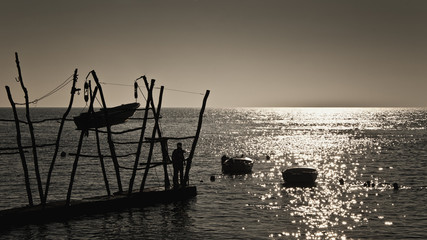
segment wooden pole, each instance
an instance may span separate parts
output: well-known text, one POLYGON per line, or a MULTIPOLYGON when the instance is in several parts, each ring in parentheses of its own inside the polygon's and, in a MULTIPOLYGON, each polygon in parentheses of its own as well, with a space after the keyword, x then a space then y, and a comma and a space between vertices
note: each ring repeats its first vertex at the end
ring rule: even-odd
POLYGON ((123 191, 121 182, 120 171, 118 162, 113 141, 112 142, 111 131, 111 127, 109 123, 107 107, 106 104, 102 89, 95 71, 93 69, 91 72, 93 76, 95 82, 99 90, 103 107, 106 111, 104 111, 106 121, 107 133, 108 142, 111 154, 112 159, 114 166, 116 174, 117 181, 119 193, 123 191))
POLYGON ((79 140, 78 147, 74 162, 70 180, 69 186, 67 194, 66 202, 66 206, 68 206, 70 205, 71 195, 74 179, 77 167, 82 145, 83 138, 85 134, 85 131, 83 130, 82 129, 81 134, 79 140))
POLYGON ((88 83, 89 93, 90 100, 90 104, 88 110, 89 113, 93 113, 94 111, 93 107, 94 99, 95 99, 98 88, 96 85, 93 93, 92 90, 91 82, 89 79, 88 83))
POLYGON ((162 153, 162 160, 164 171, 165 190, 169 189, 170 187, 170 182, 167 167, 167 165, 171 160, 169 156, 168 149, 168 139, 163 139, 160 141, 162 153))
MULTIPOLYGON (((167 162, 170 160, 167 148, 167 141, 161 141, 162 157, 164 173, 165 189, 169 189, 170 187, 170 183, 167 166, 167 162)), ((159 119, 162 100, 164 90, 164 86, 161 86, 160 90, 159 99, 159 105, 157 109, 157 110, 153 107, 152 106, 153 113, 155 120, 155 124, 154 128, 157 133, 159 138, 162 138, 162 134, 160 128, 159 119), (158 113, 155 112, 158 111, 158 113)), ((153 104, 154 104, 152 100, 151 102, 153 104)))
POLYGON ((40 199, 41 202, 44 202, 44 196, 42 184, 40 175, 38 162, 37 149, 35 141, 34 129, 31 121, 29 109, 29 101, 28 92, 25 86, 24 85, 21 71, 20 64, 18 57, 18 55, 15 51, 16 62, 18 70, 19 78, 20 83, 23 91, 24 91, 26 110, 26 116, 29 128, 32 143, 33 149, 32 147, 34 165, 36 177, 38 188, 40 199))
POLYGON ((189 156, 187 159, 187 163, 185 171, 184 180, 184 184, 188 185, 189 183, 189 173, 191 166, 192 161, 197 143, 200 133, 202 124, 203 116, 206 105, 207 99, 209 95, 210 91, 208 90, 207 90, 204 97, 202 107, 200 111, 198 125, 196 132, 195 138, 194 138, 191 151, 190 152, 189 156))
MULTIPOLYGON (((111 194, 108 180, 105 168, 104 161, 104 157, 103 157, 100 145, 99 135, 99 131, 97 127, 95 130, 96 136, 97 149, 99 158, 104 181, 107 193, 108 196, 112 195, 111 194)), ((90 80, 88 84, 89 88, 90 104, 88 111, 89 113, 93 113, 94 112, 93 107, 93 103, 95 99, 98 89, 98 87, 96 86, 93 93, 92 92, 91 83, 90 80)))
MULTIPOLYGON (((170 160, 169 157, 167 145, 167 141, 161 141, 162 157, 162 158, 164 173, 165 189, 169 189, 170 188, 170 184, 167 166, 168 161, 170 160)), ((155 128, 157 129, 159 138, 161 138, 161 132, 159 122, 158 123, 160 114, 159 113, 157 114, 157 118, 155 118, 155 128)), ((161 104, 162 100, 163 93, 164 89, 164 86, 161 86, 159 100, 159 105, 161 104)), ((158 112, 159 112, 160 112, 160 105, 158 108, 158 112)))
POLYGON ((96 129, 96 136, 97 148, 100 161, 101 167, 102 172, 104 181, 105 183, 107 194, 109 196, 111 195, 110 190, 108 179, 106 173, 103 157, 100 146, 99 136, 98 129, 96 129))
MULTIPOLYGON (((159 128, 158 122, 161 108, 162 101, 162 97, 163 91, 162 92, 163 87, 162 86, 159 98, 159 101, 156 114, 154 115, 155 119, 155 125, 153 129, 152 135, 152 139, 153 139, 150 143, 150 147, 147 163, 142 181, 140 189, 140 192, 143 192, 145 186, 146 178, 147 178, 153 152, 154 145, 155 143, 154 139, 156 135, 156 133, 159 128)), ((148 85, 148 81, 146 84, 148 85)))
POLYGON ((30 206, 33 206, 33 202, 31 190, 30 185, 28 170, 26 161, 25 156, 22 145, 21 138, 20 128, 18 116, 16 109, 16 107, 11 95, 10 90, 8 86, 5 86, 7 92, 8 98, 12 107, 13 112, 15 121, 17 136, 17 143, 21 160, 21 161, 23 168, 25 180, 25 184, 29 203, 30 206))
POLYGON ((90 100, 88 109, 88 113, 94 113, 93 105, 96 98, 96 95, 98 91, 98 86, 95 86, 93 93, 92 92, 91 88, 91 84, 90 80, 88 84, 89 86, 89 90, 90 100))
MULTIPOLYGON (((79 139, 77 151, 73 165, 73 168, 71 174, 69 186, 67 194, 66 202, 66 206, 68 206, 70 205, 72 189, 75 175, 77 168, 82 146, 83 138, 87 133, 88 130, 87 129, 83 129, 82 131, 81 129, 81 134, 79 139)), ((93 103, 95 99, 96 94, 98 90, 98 87, 95 87, 93 95, 90 101, 90 106, 93 106, 93 103)), ((88 111, 92 111, 90 109, 90 107, 88 111)))
POLYGON ((46 205, 45 204, 47 200, 48 192, 50 184, 51 174, 52 174, 56 159, 58 151, 62 132, 65 121, 71 109, 73 103, 74 97, 76 90, 75 86, 77 82, 78 77, 77 73, 78 69, 75 69, 73 77, 73 84, 71 88, 71 92, 70 101, 67 109, 63 115, 58 132, 56 141, 55 146, 55 150, 53 156, 48 173, 44 197, 44 202, 43 200, 42 205, 46 205))
POLYGON ((137 149, 136 156, 134 164, 132 171, 132 174, 129 183, 128 195, 130 196, 132 194, 134 181, 135 180, 136 172, 141 152, 142 145, 145 133, 148 115, 149 108, 150 106, 150 102, 152 99, 152 93, 154 86, 155 80, 153 79, 149 88, 147 88, 148 92, 148 97, 146 101, 146 106, 145 106, 143 122, 137 149))
MULTIPOLYGON (((161 143, 162 155, 164 164, 163 165, 164 169, 164 173, 165 189, 171 188, 170 187, 170 182, 167 167, 167 162, 170 161, 167 147, 167 144, 161 143)), ((156 129, 159 138, 162 138, 162 133, 160 129, 160 125, 158 121, 160 114, 156 114, 156 110, 154 105, 154 101, 151 101, 151 104, 153 115, 154 116, 158 115, 155 126, 155 131, 156 129)), ((161 86, 160 97, 159 101, 161 102, 162 100, 163 92, 164 88, 165 87, 161 86)), ((144 75, 144 80, 147 90, 148 88, 148 82, 144 75)))

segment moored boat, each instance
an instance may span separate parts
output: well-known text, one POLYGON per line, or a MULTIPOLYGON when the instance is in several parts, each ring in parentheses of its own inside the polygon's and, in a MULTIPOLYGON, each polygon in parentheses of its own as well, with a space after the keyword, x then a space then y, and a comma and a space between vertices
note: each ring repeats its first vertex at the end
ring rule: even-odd
POLYGON ((254 161, 250 158, 246 157, 235 157, 229 158, 225 156, 223 156, 221 160, 222 166, 222 172, 226 174, 242 174, 251 173, 254 161))
POLYGON ((284 180, 286 184, 314 184, 317 177, 318 173, 316 169, 312 167, 301 166, 299 167, 295 167, 289 168, 282 172, 282 175, 284 180))
POLYGON ((107 122, 105 116, 105 111, 107 111, 108 118, 108 122, 109 126, 119 124, 125 122, 128 118, 132 116, 136 110, 140 105, 139 103, 131 103, 127 104, 124 104, 116 107, 104 109, 91 113, 86 112, 81 114, 78 116, 74 117, 74 122, 76 125, 78 130, 85 130, 91 128, 99 128, 107 126, 107 122))

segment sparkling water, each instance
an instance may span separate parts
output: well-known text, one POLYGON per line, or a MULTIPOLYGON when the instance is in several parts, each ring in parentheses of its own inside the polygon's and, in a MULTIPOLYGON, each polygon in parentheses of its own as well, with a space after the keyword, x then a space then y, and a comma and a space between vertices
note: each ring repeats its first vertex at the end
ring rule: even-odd
MULTIPOLYGON (((138 239, 354 239, 372 238, 385 239, 427 238, 427 209, 425 205, 427 197, 427 109, 423 108, 208 108, 205 112, 201 135, 196 150, 190 174, 190 184, 197 186, 198 196, 186 201, 78 217, 61 222, 28 225, 0 231, 1 239, 17 238, 22 239, 40 238, 103 239, 133 238, 138 239), (319 174, 314 187, 285 187, 281 172, 290 166, 307 165, 315 167, 319 174), (255 160, 252 174, 238 175, 222 175, 220 161, 222 155, 233 156, 243 154, 255 160), (393 190, 392 183, 400 185, 399 190, 393 190), (368 180, 375 186, 364 186, 368 180), (343 186, 339 182, 340 178, 344 180, 343 186)), ((7 209, 28 204, 21 161, 19 154, 1 155, 0 180, 0 209, 7 209)), ((76 152, 79 134, 72 121, 66 121, 59 151, 67 153, 66 157, 58 156, 52 177, 48 200, 66 199, 70 175, 75 157, 69 154, 76 152)), ((72 199, 77 199, 106 194, 99 158, 82 158, 79 161, 72 194, 72 199)), ((164 137, 193 136, 196 132, 199 110, 194 108, 166 108, 162 110, 161 126, 164 137)), ((117 155, 125 156, 119 159, 123 188, 127 189, 131 171, 127 169, 133 166, 135 156, 125 154, 135 152, 137 144, 115 144, 117 155)), ((54 144, 59 126, 57 121, 35 124, 37 144, 54 144)), ((16 147, 16 132, 14 122, 0 122, 0 148, 16 147)), ((42 182, 45 183, 54 147, 39 148, 38 155, 42 182)), ((66 109, 36 108, 31 111, 31 119, 60 118, 66 109)), ((31 149, 26 149, 26 158, 30 173, 32 193, 35 203, 39 203, 32 153, 31 149)), ((84 138, 82 154, 97 155, 95 132, 89 132, 89 136, 84 138)), ((162 186, 164 180, 162 167, 151 169, 147 186, 162 186)), ((112 192, 117 191, 117 183, 111 158, 105 157, 108 179, 112 192)), ((140 131, 113 136, 114 142, 138 142, 140 131)), ((130 120, 124 124, 113 126, 112 130, 117 132, 142 125, 140 120, 130 120)), ((31 144, 27 125, 21 124, 24 147, 31 144)), ((101 133, 101 143, 103 155, 110 155, 106 135, 101 133)), ((10 108, 2 108, 0 112, 0 119, 14 119, 10 108)), ((139 169, 133 190, 139 189, 144 171, 139 169)), ((148 154, 148 144, 144 144, 140 162, 146 161, 148 154)), ((186 151, 191 150, 192 139, 181 140, 186 151)), ((160 146, 156 146, 153 161, 161 161, 160 146)), ((175 147, 177 140, 170 140, 168 145, 170 154, 175 147)), ((152 137, 152 122, 147 129, 145 137, 152 137)), ((81 110, 74 109, 68 118, 79 114, 81 110)), ((25 120, 25 112, 20 108, 20 119, 25 120)), ((143 112, 137 112, 137 116, 142 116, 143 112)))

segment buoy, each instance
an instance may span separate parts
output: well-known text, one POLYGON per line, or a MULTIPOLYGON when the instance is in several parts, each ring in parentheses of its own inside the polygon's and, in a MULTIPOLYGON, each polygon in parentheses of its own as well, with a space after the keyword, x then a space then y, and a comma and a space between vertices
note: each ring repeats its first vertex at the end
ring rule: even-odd
POLYGON ((368 182, 367 180, 365 184, 364 182, 364 186, 366 187, 370 187, 371 185, 371 183, 368 179, 368 182))
POLYGON ((137 88, 138 90, 138 84, 135 80, 134 85, 134 98, 137 99, 138 97, 137 88))
POLYGON ((393 186, 394 190, 398 190, 399 189, 399 185, 397 183, 393 183, 393 186))
POLYGON ((61 153, 61 157, 65 157, 66 155, 66 154, 63 150, 61 153))
POLYGON ((213 174, 210 178, 211 183, 212 182, 215 181, 215 176, 213 174))
POLYGON ((84 99, 86 103, 88 102, 89 98, 89 85, 87 81, 84 83, 84 99))
POLYGON ((340 185, 344 185, 344 181, 341 177, 339 180, 340 185))

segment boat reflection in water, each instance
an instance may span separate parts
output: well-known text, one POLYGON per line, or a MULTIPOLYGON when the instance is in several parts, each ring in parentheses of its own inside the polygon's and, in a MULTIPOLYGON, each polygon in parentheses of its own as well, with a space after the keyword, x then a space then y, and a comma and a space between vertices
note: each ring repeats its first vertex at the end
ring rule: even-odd
POLYGON ((222 172, 225 174, 243 174, 252 173, 252 169, 254 161, 250 158, 242 156, 240 157, 234 157, 230 158, 224 155, 221 159, 222 168, 222 172))
POLYGON ((304 166, 298 166, 300 167, 295 167, 289 168, 283 171, 282 174, 285 184, 285 186, 289 186, 290 187, 294 186, 309 187, 315 186, 315 181, 317 178, 318 173, 316 169, 312 167, 304 166))

